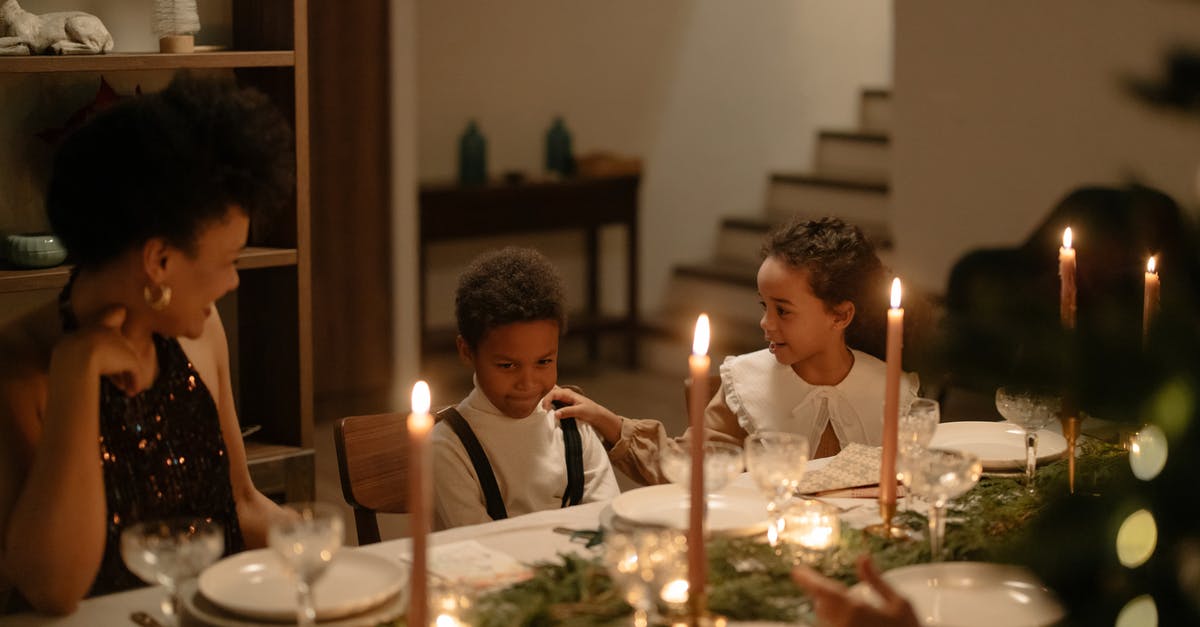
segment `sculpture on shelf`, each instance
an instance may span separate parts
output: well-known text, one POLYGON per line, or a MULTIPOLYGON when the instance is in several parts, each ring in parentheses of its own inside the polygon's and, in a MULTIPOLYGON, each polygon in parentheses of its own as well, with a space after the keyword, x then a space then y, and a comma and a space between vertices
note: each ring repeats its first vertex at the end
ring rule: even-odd
POLYGON ((100 19, 93 15, 77 11, 47 13, 39 16, 22 9, 16 0, 6 0, 0 7, 0 55, 17 56, 36 54, 101 54, 113 50, 113 41, 111 35, 100 19))
POLYGON ((196 0, 154 0, 154 32, 159 37, 160 53, 192 53, 194 49, 194 35, 201 30, 196 0))

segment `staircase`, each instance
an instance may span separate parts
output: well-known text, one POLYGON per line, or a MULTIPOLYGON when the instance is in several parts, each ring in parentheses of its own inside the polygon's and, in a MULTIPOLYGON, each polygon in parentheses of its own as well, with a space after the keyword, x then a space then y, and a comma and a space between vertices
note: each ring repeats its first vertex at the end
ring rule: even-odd
POLYGON ((684 361, 678 356, 686 351, 696 316, 702 311, 709 313, 713 328, 713 345, 709 348, 716 364, 726 355, 759 350, 765 346, 758 324, 761 310, 757 303, 756 277, 762 240, 772 227, 796 216, 811 218, 834 216, 856 225, 873 241, 886 266, 892 246, 889 195, 891 92, 885 89, 866 89, 860 93, 858 129, 819 131, 812 173, 771 173, 762 217, 729 217, 722 219, 713 257, 706 261, 676 265, 664 300, 667 308, 659 315, 645 321, 647 331, 641 344, 643 368, 684 376, 684 361))

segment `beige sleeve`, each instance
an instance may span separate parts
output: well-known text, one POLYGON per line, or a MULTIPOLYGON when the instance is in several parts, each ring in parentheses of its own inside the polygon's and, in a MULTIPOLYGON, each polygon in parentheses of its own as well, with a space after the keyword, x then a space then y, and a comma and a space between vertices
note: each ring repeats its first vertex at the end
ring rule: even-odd
MULTIPOLYGON (((668 483, 667 479, 661 472, 659 462, 659 451, 671 439, 660 421, 649 419, 633 419, 622 417, 621 436, 609 451, 609 458, 614 468, 643 485, 668 483)), ((710 441, 726 442, 741 447, 747 434, 726 402, 722 387, 705 408, 705 440, 710 441)), ((673 440, 679 442, 689 441, 691 435, 690 426, 682 436, 673 440)))

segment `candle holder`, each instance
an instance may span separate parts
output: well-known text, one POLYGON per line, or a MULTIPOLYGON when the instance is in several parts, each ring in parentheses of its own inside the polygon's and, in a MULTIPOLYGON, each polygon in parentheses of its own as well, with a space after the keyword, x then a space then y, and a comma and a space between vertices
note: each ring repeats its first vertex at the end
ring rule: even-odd
POLYGON ((869 533, 880 537, 894 539, 912 539, 908 530, 895 524, 894 519, 897 509, 896 503, 887 501, 881 497, 879 503, 881 522, 878 524, 868 526, 864 529, 869 533))
POLYGON ((1072 415, 1076 412, 1070 412, 1064 411, 1061 419, 1063 430, 1063 434, 1067 442, 1068 480, 1070 494, 1075 494, 1076 459, 1076 446, 1079 433, 1081 420, 1078 416, 1072 415))
POLYGON ((839 544, 841 527, 837 508, 820 501, 809 499, 791 503, 782 514, 783 522, 781 536, 791 551, 794 563, 815 566, 823 562, 829 553, 839 544))
POLYGON ((465 593, 461 587, 449 582, 443 582, 434 585, 431 592, 429 605, 432 618, 429 624, 434 627, 468 627, 470 623, 467 618, 472 605, 471 598, 465 593))

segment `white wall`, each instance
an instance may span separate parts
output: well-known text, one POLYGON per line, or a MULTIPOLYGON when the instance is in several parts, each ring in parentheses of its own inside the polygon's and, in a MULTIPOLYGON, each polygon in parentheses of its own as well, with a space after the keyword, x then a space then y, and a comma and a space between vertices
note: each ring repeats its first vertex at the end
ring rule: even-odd
MULTIPOLYGON (((1162 71, 1162 54, 1177 43, 1200 49, 1200 3, 1169 0, 1061 0, 1037 3, 1013 3, 982 0, 897 2, 893 190, 898 270, 926 286, 942 289, 951 264, 967 250, 982 246, 1011 245, 1023 240, 1060 197, 1081 184, 1119 184, 1133 176, 1168 193, 1184 205, 1196 206, 1197 167, 1200 163, 1200 117, 1157 111, 1131 98, 1121 89, 1124 76, 1155 77, 1162 71)), ((1086 234, 1075 235, 1081 247, 1086 246, 1086 234)))
MULTIPOLYGON (((508 170, 541 171, 543 135, 554 114, 562 114, 573 133, 577 152, 604 149, 644 157, 645 169, 641 199, 643 310, 656 310, 672 263, 709 258, 720 215, 759 214, 768 174, 775 169, 801 170, 810 164, 815 130, 821 126, 853 126, 860 87, 890 85, 891 9, 890 1, 762 0, 753 3, 716 0, 613 0, 604 2, 425 0, 418 1, 418 174, 423 179, 453 177, 458 138, 468 119, 477 118, 489 142, 489 169, 494 175, 508 170)), ((498 240, 435 249, 431 277, 432 322, 449 321, 454 276, 469 256, 498 240)), ((547 250, 574 284, 582 277, 577 238, 538 238, 525 241, 547 250)), ((621 307, 621 236, 605 236, 604 299, 611 309, 621 307)))
POLYGON ((413 0, 393 0, 389 6, 392 38, 390 72, 391 148, 390 161, 392 169, 392 253, 393 369, 395 385, 391 395, 392 407, 399 411, 410 406, 412 384, 417 376, 419 365, 418 318, 416 306, 418 289, 416 244, 417 227, 416 170, 416 8, 413 0))

